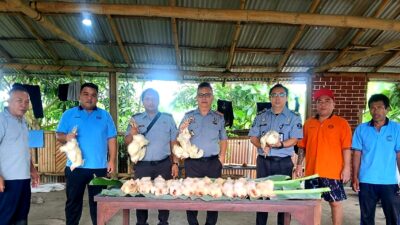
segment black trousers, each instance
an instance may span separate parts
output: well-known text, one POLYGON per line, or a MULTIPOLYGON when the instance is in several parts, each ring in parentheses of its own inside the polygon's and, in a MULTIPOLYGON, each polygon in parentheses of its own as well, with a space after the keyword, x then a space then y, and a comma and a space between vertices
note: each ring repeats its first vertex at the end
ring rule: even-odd
POLYGON ((399 188, 397 184, 389 185, 370 184, 366 183, 360 183, 359 199, 361 214, 361 225, 375 225, 375 213, 377 202, 381 200, 382 207, 386 220, 386 225, 400 225, 400 197, 398 194, 399 188))
POLYGON ((100 193, 104 187, 102 186, 88 186, 89 182, 93 179, 94 175, 97 177, 105 177, 107 174, 107 169, 92 169, 76 168, 72 172, 69 167, 65 167, 66 187, 66 195, 67 199, 65 209, 66 225, 78 225, 81 217, 82 212, 83 198, 86 186, 88 187, 88 196, 89 200, 90 214, 93 225, 97 225, 97 204, 94 200, 94 196, 100 193))
MULTIPOLYGON (((191 159, 185 159, 185 172, 187 177, 203 177, 207 176, 211 178, 216 178, 221 177, 222 165, 217 156, 209 158, 191 159)), ((207 211, 206 225, 216 225, 218 218, 218 211, 207 211)), ((197 219, 198 211, 187 211, 187 218, 189 225, 198 225, 199 223, 197 219)))
MULTIPOLYGON (((153 179, 160 175, 167 180, 172 178, 171 163, 169 157, 163 160, 156 162, 139 162, 134 166, 135 174, 135 178, 150 177, 153 179)), ((148 210, 138 209, 136 212, 137 221, 136 225, 148 225, 147 221, 148 217, 148 210)), ((159 210, 158 217, 159 221, 158 225, 168 225, 169 210, 159 210)))
POLYGON ((30 179, 25 179, 21 180, 5 180, 5 188, 4 192, 0 192, 0 225, 26 225, 28 220, 28 214, 30 209, 31 191, 30 179))
MULTIPOLYGON (((293 163, 290 157, 269 157, 257 156, 257 167, 256 171, 257 175, 257 178, 265 177, 273 175, 283 175, 292 176, 293 167, 293 163)), ((264 212, 257 212, 256 217, 256 225, 267 225, 268 213, 264 212)), ((278 213, 278 217, 277 224, 282 225, 284 224, 284 213, 278 213)))

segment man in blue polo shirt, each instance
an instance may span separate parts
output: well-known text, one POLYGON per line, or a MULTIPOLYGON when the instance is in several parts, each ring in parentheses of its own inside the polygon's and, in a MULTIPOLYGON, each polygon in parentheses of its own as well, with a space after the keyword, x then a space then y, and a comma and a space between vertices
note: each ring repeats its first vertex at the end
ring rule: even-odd
MULTIPOLYGON (((172 146, 176 143, 177 131, 175 122, 171 114, 158 112, 159 100, 159 95, 157 91, 151 88, 144 90, 141 96, 141 100, 146 112, 134 114, 132 118, 138 126, 133 128, 129 124, 125 137, 125 142, 127 145, 131 143, 133 139, 133 135, 142 134, 148 139, 149 143, 147 146, 144 158, 135 165, 134 164, 135 178, 150 177, 153 179, 160 175, 166 180, 174 178, 178 176, 178 159, 172 156, 171 155, 172 146)), ((136 209, 137 225, 148 225, 147 221, 148 217, 148 210, 136 209)), ((159 214, 158 217, 159 221, 158 225, 168 225, 169 211, 167 210, 159 210, 159 214)))
MULTIPOLYGON (((256 172, 257 178, 266 177, 272 175, 283 175, 292 176, 293 166, 294 166, 291 158, 294 152, 294 145, 296 145, 298 140, 303 137, 302 121, 300 115, 296 112, 289 110, 286 105, 288 94, 288 89, 280 84, 275 84, 270 90, 269 95, 272 107, 271 109, 266 109, 258 113, 249 132, 250 140, 252 144, 256 147, 258 152, 257 161, 257 168, 256 172), (279 143, 272 145, 267 145, 263 150, 261 146, 260 138, 271 129, 279 133, 280 138, 279 143)), ((268 213, 264 212, 257 212, 256 219, 256 225, 267 225, 268 213)), ((283 225, 284 221, 284 213, 278 213, 278 225, 283 225)))
MULTIPOLYGON (((221 176, 222 169, 225 157, 227 146, 227 139, 228 139, 224 125, 225 123, 223 115, 212 110, 211 107, 214 97, 211 85, 207 82, 203 82, 198 85, 197 94, 197 100, 198 108, 186 113, 180 125, 180 130, 183 130, 187 126, 192 136, 190 140, 192 144, 196 145, 200 149, 204 151, 203 157, 198 159, 193 159, 189 158, 185 160, 185 171, 187 177, 203 177, 207 176, 212 178, 216 178, 221 176), (190 124, 184 122, 190 119, 190 124)), ((207 211, 206 225, 216 225, 218 217, 218 212, 212 211, 207 211)), ((198 211, 187 211, 187 218, 189 225, 198 225, 197 215, 198 211)))
MULTIPOLYGON (((116 150, 116 138, 117 132, 113 121, 109 113, 104 110, 97 107, 98 93, 98 86, 92 83, 86 83, 81 86, 79 99, 80 105, 64 112, 57 129, 57 140, 64 143, 76 137, 82 152, 83 165, 71 171, 71 163, 68 159, 65 170, 67 199, 65 208, 66 220, 66 225, 78 225, 82 212, 82 207, 84 192, 86 187, 93 177, 105 177, 107 173, 111 173, 115 171, 116 150), (73 127, 77 127, 77 134, 72 133, 73 127)), ((90 213, 93 225, 97 225, 97 205, 94 201, 94 196, 100 193, 102 188, 101 186, 88 186, 88 190, 90 213)))
POLYGON ((361 225, 371 225, 375 224, 375 212, 377 201, 381 201, 383 211, 385 215, 387 225, 396 225, 400 224, 400 202, 399 189, 396 172, 400 167, 400 124, 389 120, 386 116, 390 106, 389 100, 384 94, 376 94, 371 96, 368 101, 368 105, 372 119, 370 122, 363 123, 356 128, 353 138, 352 147, 354 152, 353 157, 353 175, 352 186, 354 191, 358 192, 361 214, 361 225))
POLYGON ((39 183, 39 176, 31 161, 28 143, 28 128, 24 116, 29 108, 29 94, 25 88, 18 86, 14 86, 9 93, 8 105, 0 115, 0 225, 26 225, 30 206, 31 191, 30 187, 32 181, 32 186, 37 186, 39 183))

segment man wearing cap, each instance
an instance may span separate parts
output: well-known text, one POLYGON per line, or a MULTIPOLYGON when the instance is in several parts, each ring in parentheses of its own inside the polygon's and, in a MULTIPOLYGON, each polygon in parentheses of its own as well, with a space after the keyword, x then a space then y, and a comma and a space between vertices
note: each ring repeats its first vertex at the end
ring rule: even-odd
POLYGON ((390 120, 386 116, 390 108, 389 98, 382 94, 373 94, 368 101, 369 110, 372 117, 371 121, 360 124, 356 129, 354 133, 352 145, 353 155, 353 173, 352 186, 354 191, 358 192, 361 220, 361 225, 375 225, 375 212, 377 203, 380 200, 386 220, 386 225, 400 225, 400 195, 396 171, 400 171, 400 124, 390 120))
MULTIPOLYGON (((158 112, 159 100, 159 93, 154 89, 150 88, 143 91, 141 96, 141 100, 146 112, 134 114, 132 118, 138 127, 128 126, 125 138, 125 142, 128 146, 132 141, 134 135, 140 134, 144 135, 149 142, 146 148, 146 152, 144 158, 135 165, 134 164, 135 178, 138 179, 144 177, 150 177, 153 179, 160 175, 166 180, 174 178, 178 176, 178 159, 171 157, 172 147, 176 143, 177 131, 175 122, 171 114, 158 112)), ((147 221, 148 217, 148 210, 136 209, 137 225, 148 225, 147 221)), ((169 211, 167 210, 159 210, 159 214, 158 217, 159 221, 158 225, 168 225, 169 211)))
MULTIPOLYGON (((272 106, 271 109, 264 109, 258 113, 249 132, 250 140, 253 145, 258 148, 257 165, 257 178, 265 177, 278 174, 283 175, 292 176, 293 168, 293 164, 291 157, 294 152, 294 147, 299 139, 303 137, 302 123, 300 115, 296 112, 289 110, 286 105, 288 94, 288 89, 281 84, 277 84, 271 88, 269 94, 272 106), (266 132, 273 130, 279 133, 280 139, 278 143, 273 145, 267 145, 263 150, 261 146, 260 139, 266 132)), ((268 214, 264 212, 257 212, 256 225, 265 225, 267 222, 268 214)), ((278 213, 278 225, 284 224, 284 213, 278 213)))
POLYGON ((306 189, 314 188, 329 187, 332 191, 322 194, 323 198, 330 203, 333 225, 342 225, 343 216, 342 201, 346 199, 346 195, 342 184, 348 182, 350 178, 351 156, 351 129, 347 121, 341 117, 337 116, 333 112, 335 105, 333 92, 328 89, 321 89, 314 92, 314 98, 317 112, 316 116, 308 119, 304 125, 304 138, 298 142, 299 151, 299 155, 295 172, 296 176, 303 176, 303 168, 302 163, 305 156, 305 175, 319 174, 320 177, 306 181, 305 185, 306 189))
MULTIPOLYGON (((214 98, 213 94, 213 90, 209 82, 203 82, 198 85, 197 94, 197 100, 198 108, 186 113, 180 125, 180 132, 187 127, 189 130, 192 136, 190 140, 191 143, 204 151, 203 157, 198 159, 187 158, 184 163, 186 176, 189 177, 204 177, 217 178, 221 176, 223 164, 225 160, 225 156, 227 147, 227 133, 226 135, 224 116, 210 109, 214 98)), ((217 224, 218 212, 212 211, 207 211, 206 221, 205 225, 213 225, 217 224)), ((198 211, 187 211, 187 218, 189 225, 197 225, 199 224, 197 219, 198 211)))

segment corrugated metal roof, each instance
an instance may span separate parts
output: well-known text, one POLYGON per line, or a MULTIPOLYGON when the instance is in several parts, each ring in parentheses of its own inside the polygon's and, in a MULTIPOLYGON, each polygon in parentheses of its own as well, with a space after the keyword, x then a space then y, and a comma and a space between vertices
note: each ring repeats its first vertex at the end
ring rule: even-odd
POLYGON ((282 68, 282 72, 292 72, 297 73, 295 72, 300 73, 304 73, 309 72, 307 71, 311 68, 309 67, 286 67, 286 66, 282 68))
POLYGON ((347 66, 349 67, 343 66, 345 67, 338 67, 330 69, 329 72, 374 72, 375 68, 373 67, 363 67, 347 66))
POLYGON ((176 62, 175 54, 174 49, 161 48, 151 47, 137 47, 127 46, 126 49, 130 57, 133 61, 134 64, 138 63, 147 64, 158 64, 162 65, 175 64, 176 62))
POLYGON ((0 40, 0 46, 1 46, 14 58, 29 58, 34 59, 38 58, 41 59, 45 58, 49 58, 49 57, 37 43, 33 42, 29 42, 11 41, 10 40, 6 41, 0 40))
POLYGON ((32 37, 30 33, 25 31, 25 27, 21 24, 17 18, 6 14, 0 14, 0 38, 32 38, 32 37))
POLYGON ((269 1, 263 0, 247 0, 246 3, 246 9, 259 10, 272 10, 276 11, 295 12, 307 12, 310 6, 312 1, 308 0, 295 0, 297 1, 289 0, 267 0, 269 1))
POLYGON ((209 47, 213 48, 218 47, 228 47, 231 45, 234 28, 234 23, 205 22, 201 21, 197 21, 179 20, 178 22, 179 44, 184 46, 205 47, 209 47))
POLYGON ((225 67, 226 61, 227 63, 228 53, 226 52, 220 52, 212 51, 200 50, 186 49, 182 49, 181 51, 182 65, 193 66, 210 66, 225 67))
POLYGON ((305 32, 298 44, 296 48, 301 49, 341 49, 345 47, 351 40, 353 36, 355 31, 353 30, 341 28, 325 27, 307 27, 305 32))
POLYGON ((243 24, 242 28, 238 42, 237 47, 258 48, 286 48, 291 42, 298 29, 298 28, 294 26, 278 25, 256 24, 243 24))
POLYGON ((119 31, 124 42, 133 43, 158 44, 173 44, 172 38, 171 21, 170 19, 161 19, 163 18, 155 19, 132 18, 122 17, 115 17, 114 19, 117 25, 119 31))
POLYGON ((261 53, 244 53, 238 52, 240 53, 235 53, 234 61, 233 65, 238 66, 248 65, 251 66, 251 65, 256 66, 277 66, 282 56, 280 55, 273 55, 261 53))
POLYGON ((178 0, 176 1, 176 5, 182 7, 201 8, 205 8, 218 9, 216 8, 223 9, 239 9, 240 7, 240 1, 224 0, 189 0, 191 1, 183 0, 178 0))
POLYGON ((386 58, 388 56, 384 54, 379 54, 375 55, 363 58, 353 64, 355 66, 368 66, 381 65, 386 58))
POLYGON ((82 23, 82 16, 77 14, 73 15, 55 15, 47 16, 48 19, 62 30, 68 34, 79 40, 91 42, 105 42, 114 41, 113 35, 110 27, 105 16, 99 16, 99 15, 91 17, 92 21, 92 26, 90 27, 84 26, 82 23))
POLYGON ((289 58, 286 64, 286 65, 290 67, 295 66, 304 66, 309 67, 314 66, 318 66, 329 63, 330 61, 334 60, 337 56, 337 54, 335 53, 324 54, 318 53, 293 53, 289 58))

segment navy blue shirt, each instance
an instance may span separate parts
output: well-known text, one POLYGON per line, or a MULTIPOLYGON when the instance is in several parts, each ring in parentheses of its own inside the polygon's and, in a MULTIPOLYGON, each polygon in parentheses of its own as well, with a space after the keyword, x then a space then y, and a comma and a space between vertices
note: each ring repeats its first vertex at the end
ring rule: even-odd
MULTIPOLYGON (((281 141, 287 140, 291 138, 295 138, 299 139, 303 138, 303 134, 302 123, 300 115, 296 112, 292 111, 285 107, 281 113, 277 115, 273 113, 272 109, 266 109, 258 113, 256 117, 250 130, 248 135, 260 138, 267 132, 271 130, 277 131, 280 135, 281 141)), ((294 151, 294 147, 292 145, 291 147, 281 148, 283 149, 273 148, 270 151, 269 156, 276 156, 281 157, 292 156, 294 151)), ((258 154, 263 156, 264 153, 262 148, 258 148, 258 154)))

